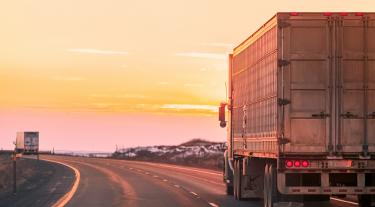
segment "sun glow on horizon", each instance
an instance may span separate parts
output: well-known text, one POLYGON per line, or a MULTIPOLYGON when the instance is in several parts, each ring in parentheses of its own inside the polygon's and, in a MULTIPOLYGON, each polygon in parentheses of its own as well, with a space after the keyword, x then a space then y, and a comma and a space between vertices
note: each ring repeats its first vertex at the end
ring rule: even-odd
MULTIPOLYGON (((85 131, 79 131, 79 125, 94 130, 102 125, 106 125, 99 134, 104 137, 106 129, 115 131, 109 134, 112 139, 128 141, 151 128, 156 132, 143 134, 144 143, 155 138, 162 140, 168 135, 168 142, 201 134, 219 140, 225 140, 225 130, 218 128, 216 118, 217 106, 226 99, 227 57, 233 48, 245 39, 278 11, 369 11, 375 7, 373 0, 364 0, 360 3, 353 0, 317 0, 313 1, 271 0, 256 3, 246 0, 241 0, 235 3, 228 1, 195 0, 187 1, 164 0, 150 1, 110 0, 106 1, 92 0, 68 0, 60 1, 40 0, 4 1, 0 10, 0 101, 0 119, 7 127, 0 131, 0 146, 11 143, 13 130, 25 128, 36 120, 41 128, 45 129, 50 137, 49 147, 58 142, 65 130, 54 126, 68 122, 65 127, 71 127, 81 136, 85 136, 85 131), (126 121, 127 125, 119 125, 116 121, 126 121), (185 120, 181 126, 178 120, 185 120), (89 120, 95 115, 96 121, 89 120), (118 138, 116 133, 120 133, 122 137, 118 138), (122 120, 115 119, 120 115, 122 120), (52 128, 44 127, 44 123, 52 128)), ((80 137, 75 136, 67 146, 80 137)), ((91 131, 93 137, 101 138, 91 131)))

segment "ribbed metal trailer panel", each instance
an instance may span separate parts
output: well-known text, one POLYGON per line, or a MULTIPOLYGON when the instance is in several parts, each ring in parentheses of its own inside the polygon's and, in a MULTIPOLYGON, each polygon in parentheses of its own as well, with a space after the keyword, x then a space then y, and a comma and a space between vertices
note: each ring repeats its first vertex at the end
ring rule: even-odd
POLYGON ((230 127, 232 140, 230 148, 237 154, 272 157, 276 156, 280 153, 291 154, 318 155, 367 155, 375 152, 375 17, 375 13, 301 13, 297 14, 279 13, 269 21, 244 42, 234 49, 230 74, 231 120, 230 127))

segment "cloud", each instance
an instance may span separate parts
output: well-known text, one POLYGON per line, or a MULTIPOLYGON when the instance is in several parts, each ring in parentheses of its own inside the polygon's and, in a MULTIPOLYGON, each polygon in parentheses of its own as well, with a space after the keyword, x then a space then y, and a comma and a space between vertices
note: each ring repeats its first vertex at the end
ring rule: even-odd
POLYGON ((63 81, 80 81, 85 80, 84 78, 80 77, 68 77, 60 76, 56 76, 51 78, 52 80, 63 81))
POLYGON ((184 87, 203 87, 203 84, 199 83, 186 83, 185 82, 184 87))
POLYGON ((214 42, 210 43, 205 43, 204 45, 210 46, 213 47, 219 47, 228 49, 232 49, 234 46, 234 44, 226 43, 217 42, 214 42))
POLYGON ((106 98, 123 99, 144 99, 148 98, 148 97, 141 94, 121 94, 117 95, 107 94, 99 94, 93 93, 95 94, 91 94, 90 97, 97 98, 106 98))
POLYGON ((160 107, 162 109, 170 109, 178 111, 186 110, 201 111, 217 112, 218 110, 217 106, 209 105, 202 105, 184 104, 165 104, 160 107))
POLYGON ((171 83, 163 81, 162 81, 157 83, 159 85, 169 85, 171 83))
POLYGON ((129 53, 125 51, 121 51, 103 50, 96 49, 84 48, 74 48, 72 49, 67 49, 68 52, 79 53, 97 54, 104 55, 128 55, 129 53))
POLYGON ((177 53, 174 55, 179 56, 187 57, 200 58, 213 59, 226 60, 228 58, 227 54, 219 53, 214 53, 196 52, 186 52, 184 53, 177 53))

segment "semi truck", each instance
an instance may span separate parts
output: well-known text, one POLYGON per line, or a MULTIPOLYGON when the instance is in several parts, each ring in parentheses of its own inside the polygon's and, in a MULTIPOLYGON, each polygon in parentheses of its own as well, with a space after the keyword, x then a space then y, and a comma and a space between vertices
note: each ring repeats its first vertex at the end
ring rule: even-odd
POLYGON ((34 132, 28 131, 24 131, 26 132, 17 132, 16 141, 16 147, 15 149, 16 153, 31 154, 38 154, 39 146, 39 132, 32 131, 34 132))
POLYGON ((342 197, 353 195, 358 197, 359 206, 374 206, 375 184, 375 13, 349 12, 330 12, 314 13, 284 12, 274 16, 243 42, 233 49, 233 53, 229 55, 228 92, 228 99, 219 106, 220 127, 227 127, 227 149, 224 155, 224 178, 227 194, 233 194, 235 199, 252 198, 263 199, 264 207, 271 207, 280 202, 303 202, 307 200, 329 200, 332 195, 342 197))

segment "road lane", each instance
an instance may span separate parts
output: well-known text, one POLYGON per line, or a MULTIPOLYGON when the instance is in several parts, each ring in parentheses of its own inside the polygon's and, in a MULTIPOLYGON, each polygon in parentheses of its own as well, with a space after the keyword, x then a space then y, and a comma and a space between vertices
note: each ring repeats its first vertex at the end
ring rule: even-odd
MULTIPOLYGON (((222 175, 220 172, 216 171, 180 166, 165 164, 143 162, 119 160, 116 160, 116 165, 122 165, 129 166, 135 169, 139 169, 147 171, 163 177, 180 185, 185 187, 193 192, 198 194, 209 202, 211 202, 220 206, 262 206, 262 202, 258 200, 235 201, 233 197, 225 195, 224 184, 222 181, 222 175)), ((334 199, 329 202, 311 202, 305 203, 305 207, 314 207, 318 206, 325 207, 355 207, 352 202, 344 202, 334 199)))
MULTIPOLYGON (((210 170, 186 167, 172 165, 109 159, 72 157, 64 157, 50 156, 65 162, 71 164, 80 169, 83 182, 82 186, 79 186, 77 193, 73 198, 69 206, 135 206, 139 207, 148 206, 216 206, 257 207, 262 206, 262 202, 258 200, 236 201, 232 197, 225 194, 221 173, 216 171, 210 170)), ((353 207, 354 205, 333 200, 330 202, 318 202, 305 204, 305 207, 313 207, 317 206, 332 207, 353 207)))
POLYGON ((75 157, 65 157, 49 156, 48 159, 52 159, 68 163, 81 171, 81 182, 76 194, 68 204, 68 206, 138 206, 142 207, 151 206, 187 206, 193 206, 204 207, 209 206, 209 204, 184 190, 183 188, 174 186, 159 179, 154 178, 142 171, 130 170, 123 166, 117 166, 109 160, 92 159, 75 157))
MULTIPOLYGON (((75 161, 58 158, 52 158, 52 159, 69 164, 76 168, 80 171, 81 176, 81 180, 79 184, 78 189, 72 199, 69 201, 67 206, 90 206, 94 207, 105 206, 121 206, 122 191, 121 187, 114 182, 103 172, 85 164, 86 163, 75 162, 75 161)), ((47 158, 51 159, 50 157, 47 158)))

